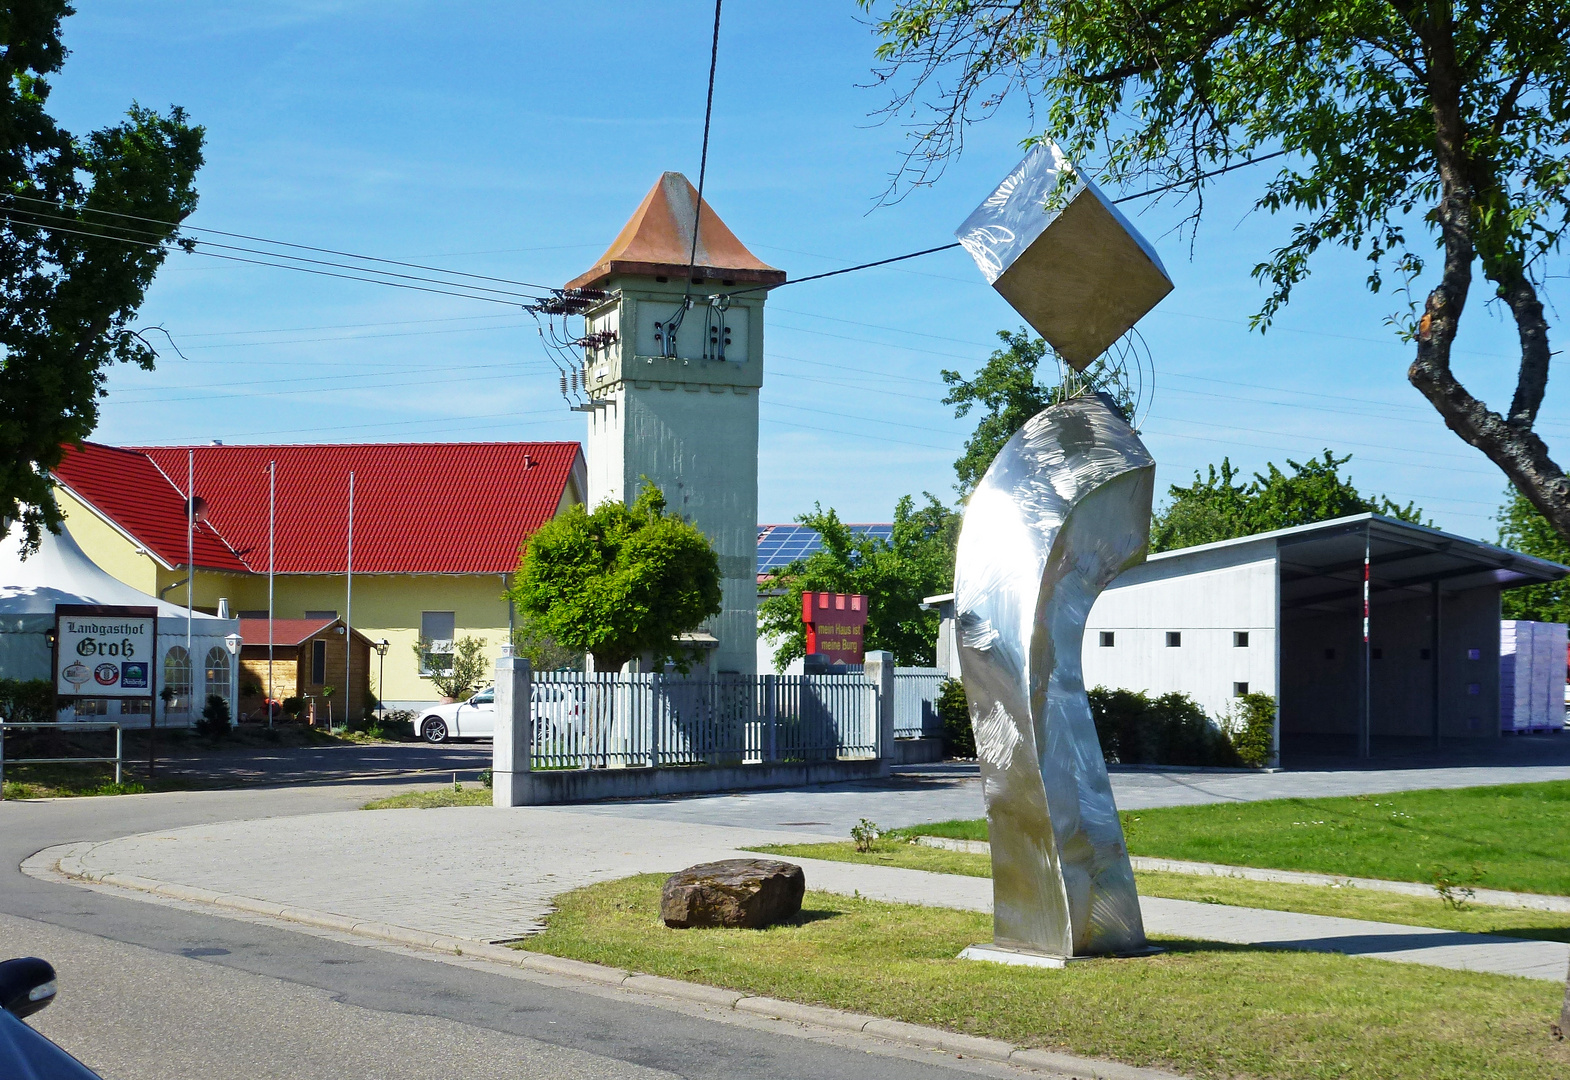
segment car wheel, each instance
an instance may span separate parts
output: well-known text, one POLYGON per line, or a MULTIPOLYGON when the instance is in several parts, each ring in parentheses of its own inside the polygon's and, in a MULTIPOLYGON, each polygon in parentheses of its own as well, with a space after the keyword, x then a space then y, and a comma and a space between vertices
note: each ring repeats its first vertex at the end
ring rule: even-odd
POLYGON ((430 717, 425 720, 422 726, 421 735, 428 743, 437 744, 442 743, 448 739, 448 728, 442 719, 435 717, 430 717))

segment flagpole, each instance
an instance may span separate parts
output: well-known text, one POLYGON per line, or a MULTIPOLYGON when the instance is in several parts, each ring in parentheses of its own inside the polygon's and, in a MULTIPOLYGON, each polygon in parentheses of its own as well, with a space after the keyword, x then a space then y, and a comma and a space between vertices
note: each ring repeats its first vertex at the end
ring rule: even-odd
POLYGON ((267 712, 267 720, 269 729, 273 727, 274 677, 273 673, 274 653, 273 649, 274 641, 274 586, 276 461, 272 459, 269 463, 269 558, 268 581, 268 671, 267 699, 264 706, 267 712))
POLYGON ((351 470, 349 474, 348 499, 348 520, 345 633, 345 677, 344 696, 345 724, 348 725, 351 696, 352 628, 352 591, 355 473, 351 470))
POLYGON ((194 658, 192 654, 192 628, 194 593, 194 448, 188 448, 187 521, 188 570, 187 585, 187 614, 186 651, 188 667, 188 697, 186 712, 189 726, 191 702, 189 697, 194 697, 195 671, 194 658))

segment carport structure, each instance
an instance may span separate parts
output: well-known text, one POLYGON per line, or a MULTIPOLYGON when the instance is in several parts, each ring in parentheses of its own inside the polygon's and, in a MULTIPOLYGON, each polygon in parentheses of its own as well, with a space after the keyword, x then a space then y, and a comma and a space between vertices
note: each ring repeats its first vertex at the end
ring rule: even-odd
POLYGON ((1398 749, 1450 739, 1499 737, 1499 595, 1504 588, 1560 580, 1570 568, 1456 535, 1370 513, 1157 554, 1120 576, 1098 599, 1088 621, 1083 650, 1085 683, 1162 693, 1176 690, 1193 696, 1212 716, 1223 717, 1244 692, 1266 692, 1278 699, 1276 759, 1329 753, 1369 757, 1378 749, 1398 749))

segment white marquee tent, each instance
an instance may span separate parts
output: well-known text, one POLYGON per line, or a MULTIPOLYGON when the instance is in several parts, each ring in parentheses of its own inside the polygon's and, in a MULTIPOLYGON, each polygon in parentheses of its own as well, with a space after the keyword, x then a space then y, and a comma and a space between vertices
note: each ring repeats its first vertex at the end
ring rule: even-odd
MULTIPOLYGON (((59 535, 45 533, 38 552, 23 559, 21 529, 14 527, 0 541, 0 678, 51 680, 52 666, 47 634, 54 626, 56 603, 157 607, 157 685, 176 687, 177 698, 167 706, 158 701, 159 724, 183 725, 194 721, 208 693, 226 696, 233 712, 237 701, 238 661, 230 652, 225 637, 239 632, 239 621, 195 613, 190 622, 190 650, 188 654, 186 609, 144 593, 116 579, 93 562, 64 529, 59 535)), ((147 724, 146 714, 120 713, 120 702, 104 701, 104 712, 83 715, 83 719, 116 718, 129 727, 147 724)))

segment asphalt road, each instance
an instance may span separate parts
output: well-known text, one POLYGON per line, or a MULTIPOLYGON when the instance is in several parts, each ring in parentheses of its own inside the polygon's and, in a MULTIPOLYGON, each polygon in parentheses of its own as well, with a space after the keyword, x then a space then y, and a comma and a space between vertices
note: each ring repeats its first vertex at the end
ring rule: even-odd
POLYGON ((19 873, 19 862, 43 847, 215 820, 276 817, 350 808, 395 788, 383 785, 327 785, 0 804, 0 955, 42 955, 60 969, 61 998, 35 1018, 35 1026, 112 1080, 157 1080, 276 1077, 303 1080, 528 1077, 850 1078, 860 1080, 953 1076, 960 1072, 1019 1075, 1006 1067, 893 1048, 879 1053, 871 1040, 795 1038, 773 1021, 718 1022, 686 1010, 664 1008, 376 948, 40 881, 19 873))

